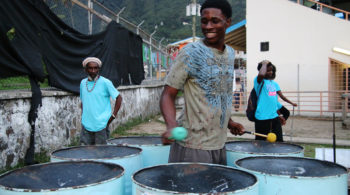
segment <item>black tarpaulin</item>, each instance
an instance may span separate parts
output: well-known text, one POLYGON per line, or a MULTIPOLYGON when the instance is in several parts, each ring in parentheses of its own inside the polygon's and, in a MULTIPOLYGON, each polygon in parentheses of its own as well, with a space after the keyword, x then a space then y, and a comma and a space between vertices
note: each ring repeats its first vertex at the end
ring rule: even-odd
POLYGON ((114 22, 109 23, 105 31, 94 35, 85 35, 71 28, 58 18, 47 6, 42 0, 0 0, 0 78, 28 75, 32 90, 31 108, 28 117, 28 121, 31 126, 30 144, 25 157, 26 164, 34 164, 34 147, 35 121, 37 117, 38 108, 41 104, 41 93, 38 81, 43 81, 47 76, 50 86, 79 94, 79 86, 82 79, 87 76, 82 67, 82 62, 85 57, 92 56, 100 58, 103 64, 100 74, 110 79, 116 87, 120 85, 136 84, 140 84, 144 78, 144 73, 142 59, 142 41, 141 37, 131 32, 114 22))
POLYGON ((100 74, 112 80, 114 86, 133 84, 140 84, 144 77, 144 73, 142 61, 142 41, 141 37, 129 31, 120 25, 114 22, 109 23, 105 31, 92 35, 85 35, 73 29, 60 20, 47 6, 42 0, 2 0, 0 3, 0 39, 1 43, 0 48, 0 78, 23 75, 28 75, 33 77, 39 81, 43 81, 46 76, 48 77, 50 86, 56 87, 71 92, 79 93, 79 86, 80 82, 86 75, 82 67, 81 63, 84 58, 88 56, 94 56, 100 58, 103 64, 100 74), (129 81, 129 76, 131 79, 131 84, 129 81))

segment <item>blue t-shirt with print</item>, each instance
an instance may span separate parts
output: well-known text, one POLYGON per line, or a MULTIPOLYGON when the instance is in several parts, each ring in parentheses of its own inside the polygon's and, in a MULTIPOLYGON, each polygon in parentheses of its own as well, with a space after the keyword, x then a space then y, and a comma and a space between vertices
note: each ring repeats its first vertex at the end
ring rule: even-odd
POLYGON ((95 132, 99 131, 105 128, 110 117, 112 112, 110 101, 110 97, 115 100, 119 94, 118 90, 114 86, 112 82, 101 75, 96 82, 94 87, 94 81, 88 81, 87 78, 83 79, 80 84, 80 98, 82 102, 83 107, 82 120, 82 124, 86 130, 90 131, 95 132), (88 92, 87 87, 89 90, 88 92))
POLYGON ((277 111, 278 109, 278 96, 277 91, 280 91, 280 88, 276 81, 271 80, 263 79, 264 82, 258 83, 257 80, 257 76, 254 80, 254 88, 257 93, 258 97, 258 104, 257 109, 255 113, 255 118, 259 120, 265 120, 272 119, 278 117, 277 111), (259 92, 261 87, 262 87, 260 94, 258 95, 259 92))

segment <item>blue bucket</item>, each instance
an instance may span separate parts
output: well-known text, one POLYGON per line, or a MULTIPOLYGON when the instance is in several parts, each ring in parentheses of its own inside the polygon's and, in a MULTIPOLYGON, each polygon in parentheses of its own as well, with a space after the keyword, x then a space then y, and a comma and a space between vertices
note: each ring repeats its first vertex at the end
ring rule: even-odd
POLYGON ((121 166, 111 163, 107 163, 92 161, 74 161, 69 162, 64 162, 48 163, 29 166, 14 170, 0 175, 0 195, 70 195, 74 194, 87 195, 105 194, 106 195, 123 194, 124 176, 124 170, 121 166))
POLYGON ((265 141, 253 140, 255 141, 237 141, 227 142, 225 145, 226 149, 227 161, 227 165, 235 167, 235 161, 246 157, 255 156, 287 156, 304 157, 304 148, 298 145, 281 142, 272 143, 265 141))
POLYGON ((340 165, 330 162, 313 159, 296 157, 285 157, 263 156, 256 157, 248 157, 236 161, 236 165, 239 169, 250 172, 258 177, 259 183, 259 195, 271 195, 273 194, 290 195, 347 195, 347 169, 340 165))
POLYGON ((107 140, 108 145, 109 144, 116 145, 124 145, 138 147, 142 149, 143 150, 142 152, 143 166, 146 167, 164 164, 168 163, 168 159, 170 150, 170 145, 163 145, 162 142, 162 138, 159 136, 133 136, 131 137, 123 137, 115 138, 107 140))
POLYGON ((57 150, 51 153, 51 162, 65 161, 69 160, 92 160, 96 161, 113 163, 121 165, 125 170, 125 180, 124 178, 125 184, 124 191, 125 195, 129 195, 132 194, 131 188, 132 184, 131 178, 132 174, 142 168, 142 159, 141 155, 142 149, 134 147, 123 146, 103 145, 95 145, 91 146, 83 146, 66 148, 57 150))
POLYGON ((132 178, 133 180, 133 190, 134 194, 150 194, 154 195, 177 194, 192 194, 190 195, 199 194, 203 195, 206 194, 222 194, 229 195, 233 194, 246 195, 258 195, 258 180, 253 174, 226 166, 201 163, 170 163, 168 164, 155 166, 142 169, 135 173, 132 178))

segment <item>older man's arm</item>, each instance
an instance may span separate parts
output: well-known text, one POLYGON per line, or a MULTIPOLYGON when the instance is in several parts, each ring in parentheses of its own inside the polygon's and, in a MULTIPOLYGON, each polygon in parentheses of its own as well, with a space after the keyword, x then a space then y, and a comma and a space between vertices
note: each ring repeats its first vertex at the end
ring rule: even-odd
POLYGON ((122 99, 121 95, 118 95, 116 99, 114 108, 113 113, 110 118, 107 124, 107 128, 110 124, 115 118, 116 117, 119 110, 121 106, 122 100, 122 99))

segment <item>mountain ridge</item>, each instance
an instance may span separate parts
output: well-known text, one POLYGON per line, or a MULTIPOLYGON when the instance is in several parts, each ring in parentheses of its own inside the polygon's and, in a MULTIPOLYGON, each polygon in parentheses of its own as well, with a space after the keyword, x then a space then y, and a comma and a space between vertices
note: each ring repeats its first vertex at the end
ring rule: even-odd
MULTIPOLYGON (((192 2, 191 0, 97 0, 102 4, 117 13, 123 8, 125 7, 125 9, 120 16, 137 25, 144 21, 140 28, 151 34, 156 29, 157 31, 153 37, 159 40, 164 37, 165 39, 163 43, 166 44, 178 41, 192 36, 192 17, 186 15, 186 6, 192 2), (186 23, 190 25, 184 25, 183 23, 186 23)), ((246 4, 246 0, 228 0, 232 7, 232 25, 245 19, 246 4)), ((201 17, 197 16, 196 21, 196 36, 202 37, 199 22, 201 17)), ((197 0, 197 3, 202 4, 205 0, 197 0)))

